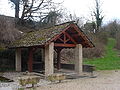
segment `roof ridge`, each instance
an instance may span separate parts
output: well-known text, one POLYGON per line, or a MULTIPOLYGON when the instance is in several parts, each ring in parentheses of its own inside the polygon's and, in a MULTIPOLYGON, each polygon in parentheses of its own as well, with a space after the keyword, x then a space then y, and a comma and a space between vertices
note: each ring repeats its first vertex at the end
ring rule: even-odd
POLYGON ((70 21, 62 23, 54 25, 57 26, 65 24, 70 23, 70 24, 76 22, 74 21, 70 21))
MULTIPOLYGON (((37 30, 39 31, 40 30, 47 29, 58 26, 66 24, 70 23, 69 24, 76 22, 74 21, 69 21, 67 22, 63 22, 65 23, 57 24, 52 26, 44 27, 37 30)), ((32 32, 34 32, 33 30, 32 32)))

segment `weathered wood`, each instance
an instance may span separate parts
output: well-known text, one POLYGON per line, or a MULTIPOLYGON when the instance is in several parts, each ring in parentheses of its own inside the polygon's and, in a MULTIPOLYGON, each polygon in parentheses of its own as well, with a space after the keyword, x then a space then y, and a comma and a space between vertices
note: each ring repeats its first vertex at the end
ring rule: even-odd
POLYGON ((16 68, 16 71, 21 71, 21 48, 17 48, 16 51, 16 66, 15 64, 16 68))
POLYGON ((63 42, 65 41, 59 37, 58 38, 59 40, 63 42))
POLYGON ((42 53, 41 57, 41 61, 44 62, 45 60, 45 49, 43 47, 41 50, 41 55, 42 53))
POLYGON ((78 35, 78 36, 82 37, 82 38, 86 43, 87 41, 87 45, 88 44, 90 48, 95 47, 90 43, 88 42, 90 42, 87 36, 86 37, 84 33, 79 31, 80 30, 79 27, 75 26, 77 25, 72 24, 71 26, 77 31, 78 35))
POLYGON ((61 69, 61 52, 62 48, 57 48, 55 49, 57 53, 57 68, 58 70, 61 69))
POLYGON ((57 53, 57 69, 59 70, 61 67, 61 61, 60 57, 61 55, 59 50, 57 53))
POLYGON ((77 45, 73 44, 65 44, 59 43, 55 43, 55 47, 75 47, 77 45))
POLYGON ((59 37, 63 34, 62 33, 63 33, 71 27, 70 24, 69 26, 65 28, 61 33, 60 31, 60 34, 57 35, 50 40, 48 40, 50 41, 45 44, 48 45, 53 41, 56 41, 58 38, 59 37))
POLYGON ((70 38, 73 38, 65 34, 67 32, 63 32, 65 33, 62 33, 62 36, 61 34, 59 38, 58 36, 58 39, 55 40, 60 40, 61 42, 65 44, 69 41, 70 41, 74 43, 76 42, 72 39, 70 38), (62 37, 63 35, 63 38, 60 38, 62 37), (72 41, 72 40, 73 40, 74 41, 72 41))
POLYGON ((32 72, 33 68, 33 48, 31 47, 29 48, 29 52, 28 65, 28 71, 31 72, 32 72))
POLYGON ((64 43, 65 45, 66 38, 67 38, 64 32, 64 43))
POLYGON ((78 44, 77 43, 68 33, 64 32, 64 33, 74 44, 78 44))

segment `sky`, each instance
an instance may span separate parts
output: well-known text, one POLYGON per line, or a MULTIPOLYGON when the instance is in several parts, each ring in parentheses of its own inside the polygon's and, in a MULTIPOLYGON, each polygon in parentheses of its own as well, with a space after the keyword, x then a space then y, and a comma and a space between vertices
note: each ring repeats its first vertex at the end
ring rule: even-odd
MULTIPOLYGON (((72 13, 76 13, 78 15, 76 16, 81 16, 87 18, 87 19, 92 18, 90 16, 92 15, 90 14, 93 9, 95 6, 94 7, 95 3, 95 0, 70 0, 72 1, 68 0, 65 0, 64 5, 65 7, 69 9, 72 13)), ((115 19, 120 19, 120 10, 119 12, 120 4, 120 0, 100 0, 101 4, 102 15, 104 16, 104 22, 107 22, 111 21, 115 19)))
MULTIPOLYGON (((61 1, 59 2, 63 2, 63 5, 70 13, 75 14, 76 14, 77 17, 84 17, 86 19, 92 19, 91 16, 91 12, 93 9, 95 4, 94 0, 56 0, 57 2, 61 1)), ((115 19, 120 19, 120 10, 119 12, 120 4, 120 0, 101 0, 101 7, 102 13, 104 16, 104 22, 108 22, 115 19)), ((0 0, 0 14, 10 16, 14 16, 14 9, 11 9, 11 6, 8 2, 8 0, 0 0)))

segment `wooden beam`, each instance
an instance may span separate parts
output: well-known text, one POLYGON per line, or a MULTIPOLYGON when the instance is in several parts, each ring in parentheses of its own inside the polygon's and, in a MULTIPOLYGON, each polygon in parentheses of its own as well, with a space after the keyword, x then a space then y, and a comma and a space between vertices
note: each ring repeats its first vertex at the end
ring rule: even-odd
POLYGON ((64 33, 74 44, 78 44, 77 43, 68 33, 64 32, 64 33))
POLYGON ((32 72, 33 68, 33 48, 31 48, 33 47, 29 48, 29 52, 28 65, 28 71, 31 72, 32 72))
POLYGON ((61 37, 59 36, 63 34, 62 33, 69 29, 71 26, 70 25, 68 26, 64 29, 62 30, 64 31, 59 32, 61 33, 55 36, 50 40, 47 42, 45 46, 46 46, 52 42, 52 41, 56 41, 58 37, 61 37))
MULTIPOLYGON (((70 38, 64 33, 62 34, 58 37, 58 41, 59 40, 65 44, 66 42, 70 41, 70 38), (63 40, 61 37, 63 34, 63 40)), ((57 39, 56 38, 56 40, 57 40, 57 39)))
POLYGON ((62 49, 63 48, 56 48, 57 56, 57 68, 58 70, 61 69, 61 53, 60 53, 62 49))
POLYGON ((81 36, 84 40, 86 42, 88 42, 86 43, 90 46, 88 47, 93 47, 93 46, 89 41, 87 35, 86 37, 82 31, 80 33, 79 29, 76 25, 72 24, 71 26, 77 31, 79 36, 81 36))
POLYGON ((59 36, 58 38, 59 40, 63 42, 65 41, 63 40, 62 40, 59 36))
POLYGON ((66 44, 58 43, 53 44, 56 46, 54 47, 75 47, 77 45, 75 44, 66 44))
POLYGON ((65 40, 65 44, 66 43, 71 40, 69 38, 65 40))
POLYGON ((71 36, 76 37, 81 36, 78 34, 71 34, 71 36))
POLYGON ((59 34, 55 37, 54 36, 54 41, 55 41, 63 35, 61 34, 63 33, 59 34))
POLYGON ((16 71, 21 71, 21 48, 16 48, 16 66, 15 64, 16 67, 16 71))
POLYGON ((66 38, 67 38, 65 34, 64 35, 64 43, 65 45, 66 38))

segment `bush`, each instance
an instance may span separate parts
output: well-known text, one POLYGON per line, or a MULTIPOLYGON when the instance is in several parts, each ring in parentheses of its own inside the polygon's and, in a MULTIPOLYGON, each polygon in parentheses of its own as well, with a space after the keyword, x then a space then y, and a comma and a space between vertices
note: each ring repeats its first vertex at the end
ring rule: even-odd
POLYGON ((83 57, 85 58, 89 58, 100 57, 104 55, 105 49, 105 45, 106 45, 108 40, 108 36, 107 32, 100 32, 96 34, 89 33, 87 36, 91 39, 91 40, 95 46, 94 48, 84 48, 83 51, 83 57))
POLYGON ((99 57, 103 56, 104 52, 104 45, 100 43, 97 43, 94 48, 84 48, 83 51, 83 57, 86 58, 90 58, 99 57))
POLYGON ((74 49, 63 49, 61 53, 61 57, 62 63, 74 63, 74 55, 75 57, 74 53, 75 55, 74 51, 75 53, 74 49))
POLYGON ((116 34, 116 43, 115 47, 119 50, 120 50, 120 32, 116 34))
MULTIPOLYGON (((83 48, 83 58, 87 58, 102 57, 104 55, 105 49, 105 45, 106 45, 108 40, 108 36, 107 32, 100 32, 96 34, 92 33, 87 34, 87 35, 91 40, 95 46, 94 48, 83 48)), ((74 49, 63 49, 61 53, 62 53, 61 56, 62 62, 65 63, 74 63, 74 58, 75 60, 74 53, 75 55, 74 51, 75 53, 74 49)))

